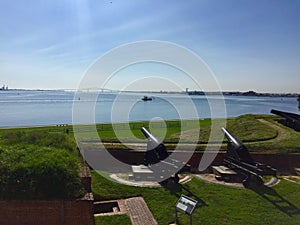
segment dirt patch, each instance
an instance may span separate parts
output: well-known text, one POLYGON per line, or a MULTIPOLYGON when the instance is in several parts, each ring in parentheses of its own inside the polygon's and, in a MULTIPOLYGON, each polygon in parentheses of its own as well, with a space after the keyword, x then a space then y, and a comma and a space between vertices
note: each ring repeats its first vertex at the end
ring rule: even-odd
POLYGON ((204 181, 211 183, 227 186, 237 188, 244 188, 243 184, 239 183, 234 183, 222 181, 220 181, 215 178, 215 174, 199 174, 194 176, 204 181))
POLYGON ((185 140, 198 140, 199 138, 199 128, 196 128, 194 129, 183 131, 179 133, 174 133, 176 134, 171 135, 171 138, 181 138, 185 140))
MULTIPOLYGON (((221 185, 226 186, 227 186, 235 188, 244 188, 243 184, 242 183, 238 183, 230 182, 220 181, 215 178, 215 174, 199 174, 194 176, 196 177, 207 182, 221 185)), ((272 177, 269 181, 264 184, 265 186, 270 187, 271 187, 279 183, 280 180, 276 177, 272 177)))
MULTIPOLYGON (((110 177, 111 178, 117 182, 123 184, 131 186, 144 187, 160 187, 161 185, 160 183, 153 181, 141 181, 129 180, 128 174, 125 174, 118 173, 114 174, 111 174, 110 177)), ((191 176, 187 174, 183 174, 185 175, 179 175, 180 178, 179 183, 182 184, 189 182, 191 180, 191 176)))

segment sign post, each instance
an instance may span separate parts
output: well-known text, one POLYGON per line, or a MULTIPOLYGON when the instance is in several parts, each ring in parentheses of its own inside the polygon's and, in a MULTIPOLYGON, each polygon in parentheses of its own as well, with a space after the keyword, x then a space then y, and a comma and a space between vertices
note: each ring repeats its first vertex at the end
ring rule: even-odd
POLYGON ((183 195, 181 195, 181 196, 177 202, 175 208, 175 217, 176 215, 175 221, 177 224, 177 212, 180 211, 181 211, 190 216, 190 225, 192 225, 192 214, 198 202, 195 200, 187 196, 183 195))

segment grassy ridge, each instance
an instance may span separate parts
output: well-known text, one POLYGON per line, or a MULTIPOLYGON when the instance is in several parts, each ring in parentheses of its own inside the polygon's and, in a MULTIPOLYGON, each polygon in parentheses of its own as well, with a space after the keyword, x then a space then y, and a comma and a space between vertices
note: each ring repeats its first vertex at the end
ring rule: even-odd
POLYGON ((300 153, 300 132, 298 132, 279 123, 278 121, 283 120, 279 117, 273 117, 269 118, 266 118, 266 120, 277 127, 281 130, 278 134, 278 138, 274 139, 269 140, 271 141, 259 142, 249 143, 248 145, 252 152, 253 151, 259 152, 262 151, 268 152, 285 153, 300 153))
POLYGON ((145 138, 141 131, 141 127, 144 127, 150 130, 156 136, 160 137, 164 137, 164 142, 174 142, 174 143, 178 142, 178 139, 172 137, 173 134, 178 132, 183 131, 194 129, 200 126, 202 127, 210 125, 211 121, 209 120, 186 120, 184 121, 164 121, 150 122, 152 123, 146 122, 131 122, 128 127, 125 123, 113 124, 107 124, 103 127, 102 125, 97 125, 97 128, 99 136, 103 142, 119 142, 119 139, 129 142, 133 141, 137 141, 144 142, 145 138), (132 136, 130 137, 131 132, 132 136))
MULTIPOLYGON (((226 120, 226 124, 223 119, 215 120, 215 127, 216 131, 222 136, 221 128, 226 125, 226 129, 240 140, 244 142, 253 142, 269 140, 276 138, 278 134, 276 130, 261 122, 257 119, 265 119, 265 118, 269 119, 269 116, 257 115, 252 115, 248 114, 250 115, 245 115, 234 118, 230 118, 226 120)), ((200 126, 200 133, 198 139, 198 143, 207 144, 208 142, 223 141, 219 139, 215 139, 209 140, 209 138, 211 131, 211 127, 209 123, 208 125, 204 126, 200 126)), ((183 131, 184 135, 183 136, 186 142, 189 142, 189 138, 193 139, 195 138, 193 135, 194 131, 192 128, 191 130, 183 131)), ((181 134, 180 132, 173 134, 174 139, 179 139, 181 134)), ((226 138, 223 142, 227 142, 226 138)), ((166 138, 167 143, 169 138, 166 138)))
MULTIPOLYGON (((209 119, 205 120, 188 120, 181 123, 178 121, 154 122, 150 125, 146 122, 140 122, 130 123, 130 126, 126 128, 123 124, 114 125, 115 131, 112 128, 111 124, 106 125, 105 129, 101 129, 101 125, 98 125, 99 136, 103 142, 119 142, 118 138, 124 139, 128 141, 132 141, 128 137, 130 131, 137 138, 144 140, 145 138, 139 129, 143 126, 150 130, 156 136, 163 137, 163 141, 167 143, 177 143, 180 137, 180 132, 185 132, 189 135, 185 135, 185 141, 188 142, 189 140, 188 136, 193 134, 195 129, 200 129, 200 134, 198 138, 198 143, 207 143, 208 141, 211 130, 211 126, 212 121, 209 119), (116 132, 118 133, 118 137, 116 136, 116 132)), ((257 120, 259 118, 269 118, 268 116, 244 115, 236 118, 227 119, 227 129, 236 134, 243 141, 249 142, 252 141, 268 140, 276 137, 277 133, 275 130, 257 120)), ((218 131, 221 132, 221 126, 224 126, 224 120, 220 119, 216 119, 215 122, 218 131)))
MULTIPOLYGON (((181 137, 185 143, 198 138, 198 143, 207 144, 208 142, 211 130, 211 119, 207 119, 203 120, 196 120, 174 121, 166 121, 148 122, 133 122, 128 125, 124 123, 114 124, 101 124, 97 125, 97 128, 99 136, 103 142, 112 142, 116 143, 121 141, 134 142, 144 142, 145 138, 140 130, 142 126, 150 129, 152 134, 161 138, 166 143, 177 143, 181 137), (199 130, 200 127, 199 137, 194 137, 195 129, 199 130)), ((259 118, 269 118, 269 116, 244 115, 239 117, 229 119, 224 123, 224 119, 218 119, 214 120, 215 125, 217 130, 221 133, 221 127, 227 124, 227 129, 236 134, 243 141, 249 142, 273 139, 277 136, 277 131, 262 123, 257 120, 259 118)))
POLYGON ((229 119, 227 123, 227 129, 234 135, 244 142, 254 142, 259 141, 270 140, 276 138, 278 134, 277 130, 259 121, 258 119, 271 120, 274 118, 271 116, 258 115, 254 115, 248 114, 249 115, 245 115, 234 118, 229 119))
MULTIPOLYGON (((212 120, 208 119, 204 120, 167 121, 148 122, 150 121, 138 122, 125 123, 107 124, 97 124, 96 127, 102 142, 107 143, 107 148, 118 148, 122 149, 127 147, 117 143, 124 142, 141 142, 145 143, 145 138, 139 129, 142 127, 150 128, 151 133, 168 144, 174 144, 178 143, 179 139, 183 142, 190 142, 190 140, 198 140, 199 145, 196 150, 203 151, 209 141, 215 142, 214 139, 209 140, 212 120), (200 127, 200 135, 195 137, 200 127)), ((256 152, 281 153, 300 152, 300 133, 284 126, 279 123, 280 117, 269 115, 249 115, 240 116, 235 118, 230 118, 226 120, 226 128, 249 148, 250 151, 256 152), (268 124, 262 123, 260 120, 266 121, 274 125, 273 127, 268 124)), ((91 136, 89 132, 88 126, 81 126, 77 127, 67 126, 56 126, 54 127, 22 128, 12 130, 23 131, 33 130, 38 132, 59 133, 65 133, 67 129, 70 134, 73 134, 73 128, 87 138, 91 136)), ((225 123, 221 118, 213 121, 216 125, 216 130, 221 133, 221 127, 225 123)), ((0 135, 5 131, 0 130, 0 135)), ((222 147, 225 151, 225 146, 222 147)), ((225 138, 224 143, 227 141, 225 138)), ((46 142, 44 140, 40 142, 46 142)))
MULTIPOLYGON (((223 141, 219 139, 209 139, 211 131, 211 126, 212 121, 209 119, 204 120, 192 120, 184 121, 181 126, 180 121, 152 122, 152 124, 145 122, 138 122, 130 123, 130 126, 126 128, 125 124, 118 124, 114 125, 115 129, 114 131, 111 124, 107 124, 103 127, 100 125, 97 126, 99 136, 103 142, 109 143, 130 142, 145 142, 145 138, 139 129, 143 126, 150 129, 151 133, 163 140, 167 144, 174 144, 178 143, 179 139, 183 142, 189 143, 191 141, 198 140, 199 145, 196 149, 200 151, 204 150, 208 142, 223 141), (195 137, 199 129, 199 123, 200 125, 200 135, 195 137)), ((284 126, 278 123, 279 117, 268 115, 248 115, 244 115, 234 118, 226 119, 226 129, 240 140, 253 152, 280 153, 300 152, 300 133, 284 126), (269 122, 269 124, 264 123, 259 120, 261 120, 269 122), (273 123, 273 127, 269 125, 273 123)), ((224 120, 219 119, 214 121, 217 131, 222 135, 221 128, 224 124, 224 120)), ((113 144, 111 147, 108 143, 107 147, 118 148, 122 149, 125 146, 113 144)), ((228 142, 225 138, 224 143, 228 142)), ((223 146, 223 150, 225 150, 225 146, 223 146)))

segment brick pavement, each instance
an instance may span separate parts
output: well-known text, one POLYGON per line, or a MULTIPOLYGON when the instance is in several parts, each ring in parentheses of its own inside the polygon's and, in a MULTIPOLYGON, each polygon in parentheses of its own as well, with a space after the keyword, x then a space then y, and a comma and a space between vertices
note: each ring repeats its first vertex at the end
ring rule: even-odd
POLYGON ((134 225, 157 225, 157 223, 148 207, 146 203, 142 197, 133 197, 135 198, 130 198, 125 200, 125 204, 132 223, 134 225))

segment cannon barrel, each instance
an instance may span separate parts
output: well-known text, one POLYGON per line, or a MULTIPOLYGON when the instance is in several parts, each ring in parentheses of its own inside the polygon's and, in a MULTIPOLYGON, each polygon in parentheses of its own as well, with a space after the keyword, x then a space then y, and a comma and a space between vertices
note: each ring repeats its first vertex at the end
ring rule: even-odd
POLYGON ((278 110, 273 109, 272 108, 271 113, 277 115, 284 117, 284 112, 278 110))
POLYGON ((281 111, 272 109, 271 112, 272 113, 274 114, 282 117, 286 119, 283 121, 281 121, 282 124, 291 128, 299 132, 300 132, 300 115, 292 113, 286 112, 281 111))
POLYGON ((146 128, 142 127, 141 130, 144 135, 148 140, 147 145, 147 150, 146 155, 144 160, 146 165, 149 164, 154 164, 162 160, 166 159, 169 155, 164 144, 151 134, 146 128))
POLYGON ((245 147, 244 144, 231 134, 223 127, 221 128, 224 134, 228 140, 229 142, 232 146, 233 147, 236 149, 238 149, 244 147, 245 147))
POLYGON ((146 128, 142 127, 141 130, 144 135, 148 140, 149 141, 154 142, 158 145, 162 143, 161 142, 149 132, 146 128))
POLYGON ((278 115, 285 118, 296 122, 300 122, 300 115, 293 113, 281 111, 273 109, 271 111, 272 114, 278 115))
POLYGON ((271 111, 272 114, 278 115, 285 118, 296 120, 300 120, 300 115, 299 115, 292 113, 281 111, 273 109, 271 111))
POLYGON ((177 183, 179 179, 178 177, 178 173, 185 172, 190 172, 190 165, 185 162, 172 158, 168 152, 164 144, 151 134, 146 128, 142 127, 141 130, 144 135, 148 140, 147 145, 147 150, 145 154, 144 163, 144 165, 148 166, 152 166, 151 168, 157 171, 161 171, 158 173, 162 174, 166 172, 167 171, 173 171, 174 174, 177 181, 176 180, 177 183), (160 162, 165 166, 161 168, 161 165, 153 166, 160 162))
POLYGON ((254 164, 254 161, 249 153, 249 152, 245 145, 239 140, 230 133, 223 127, 222 130, 224 133, 229 142, 228 141, 227 152, 227 157, 231 158, 240 162, 244 162, 252 164, 254 164))

